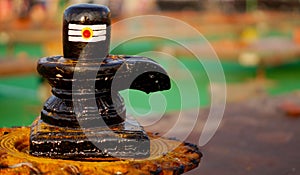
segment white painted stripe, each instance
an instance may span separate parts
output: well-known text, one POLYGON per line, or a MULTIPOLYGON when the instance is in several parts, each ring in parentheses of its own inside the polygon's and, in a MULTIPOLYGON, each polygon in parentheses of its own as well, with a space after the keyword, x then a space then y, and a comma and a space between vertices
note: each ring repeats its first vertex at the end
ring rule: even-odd
POLYGON ((71 29, 78 30, 82 30, 84 28, 88 27, 92 29, 93 30, 105 30, 106 28, 106 24, 92 25, 85 25, 73 24, 69 24, 68 28, 71 29))
MULTIPOLYGON (((68 35, 77 35, 81 36, 82 34, 82 32, 81 31, 73 30, 69 30, 68 33, 68 35)), ((93 31, 93 35, 96 36, 105 35, 106 34, 106 30, 101 30, 103 31, 93 31)))
POLYGON ((84 39, 83 37, 79 36, 69 36, 69 41, 74 42, 97 42, 106 40, 106 36, 105 35, 103 36, 95 36, 89 39, 84 39))

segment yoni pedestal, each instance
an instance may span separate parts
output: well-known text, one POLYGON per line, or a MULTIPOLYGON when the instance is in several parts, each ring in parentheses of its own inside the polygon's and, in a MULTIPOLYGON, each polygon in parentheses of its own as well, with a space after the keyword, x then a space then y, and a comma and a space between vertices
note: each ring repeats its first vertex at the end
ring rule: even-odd
POLYGON ((149 156, 150 152, 150 142, 146 133, 136 120, 126 118, 126 112, 123 99, 117 91, 129 88, 139 90, 147 93, 170 89, 170 80, 165 71, 161 66, 154 61, 148 58, 135 56, 119 56, 109 55, 110 31, 110 12, 107 7, 88 4, 80 4, 69 7, 64 13, 63 32, 63 38, 64 56, 57 56, 41 58, 38 63, 37 70, 43 77, 47 79, 52 88, 53 95, 46 101, 40 115, 31 127, 30 140, 30 154, 37 156, 68 159, 101 158, 116 157, 123 158, 145 158, 149 156), (121 82, 116 84, 112 89, 113 81, 117 80, 121 82))

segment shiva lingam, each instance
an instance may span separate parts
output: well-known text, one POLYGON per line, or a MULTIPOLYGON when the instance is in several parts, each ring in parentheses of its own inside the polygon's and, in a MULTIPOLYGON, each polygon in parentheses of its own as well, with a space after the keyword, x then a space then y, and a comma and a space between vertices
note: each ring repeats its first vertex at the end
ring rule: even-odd
POLYGON ((170 80, 164 69, 160 65, 148 58, 135 56, 109 55, 110 33, 110 12, 107 7, 88 4, 79 4, 67 8, 64 14, 63 25, 63 44, 64 56, 56 56, 41 58, 38 63, 37 70, 49 83, 52 87, 52 95, 45 103, 40 115, 33 123, 31 127, 0 128, 0 174, 96 174, 100 175, 125 174, 181 174, 196 168, 200 162, 202 155, 197 146, 193 144, 166 138, 150 133, 146 133, 136 120, 127 116, 124 102, 118 91, 125 89, 135 89, 148 93, 170 89, 170 80))
POLYGON ((111 31, 111 27, 110 11, 107 7, 89 4, 78 4, 69 7, 65 10, 63 18, 63 56, 54 56, 42 58, 38 61, 37 69, 40 75, 46 79, 52 87, 52 95, 45 103, 41 112, 40 116, 36 119, 31 127, 30 136, 30 154, 36 156, 65 159, 110 158, 116 157, 121 158, 147 158, 150 154, 150 141, 148 135, 135 119, 126 117, 126 110, 123 100, 118 91, 129 88, 138 90, 148 93, 170 89, 170 80, 165 70, 157 63, 149 58, 136 56, 109 55, 109 50, 111 31))

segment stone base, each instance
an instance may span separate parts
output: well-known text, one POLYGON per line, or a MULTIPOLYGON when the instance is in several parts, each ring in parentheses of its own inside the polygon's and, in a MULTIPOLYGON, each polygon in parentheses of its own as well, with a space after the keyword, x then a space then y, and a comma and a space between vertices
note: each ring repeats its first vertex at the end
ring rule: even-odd
POLYGON ((198 147, 190 143, 181 142, 173 139, 168 139, 160 137, 151 133, 147 133, 151 141, 151 153, 149 158, 145 159, 138 159, 119 160, 111 161, 111 158, 83 159, 79 161, 75 160, 71 160, 55 159, 33 156, 29 154, 29 142, 30 128, 26 127, 22 127, 18 128, 0 128, 0 166, 1 164, 0 174, 14 174, 47 174, 52 175, 75 174, 111 175, 122 174, 122 175, 149 174, 180 175, 197 167, 201 160, 202 155, 198 147))
POLYGON ((31 127, 30 138, 30 154, 37 156, 65 159, 73 159, 100 158, 146 158, 150 156, 150 141, 146 133, 138 123, 138 122, 132 119, 126 119, 126 121, 120 124, 108 127, 98 127, 86 129, 76 128, 66 128, 50 125, 44 122, 38 117, 31 127))

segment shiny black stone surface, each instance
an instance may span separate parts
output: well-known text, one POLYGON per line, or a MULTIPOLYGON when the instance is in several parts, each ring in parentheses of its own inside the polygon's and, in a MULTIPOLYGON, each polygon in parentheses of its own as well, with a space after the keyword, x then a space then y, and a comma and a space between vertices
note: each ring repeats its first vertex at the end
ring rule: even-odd
POLYGON ((41 58, 38 62, 37 69, 40 75, 46 79, 52 88, 52 96, 45 102, 39 118, 31 125, 30 142, 30 154, 37 156, 41 156, 53 158, 72 159, 101 158, 115 157, 122 158, 145 158, 149 156, 150 152, 150 141, 146 133, 136 120, 126 118, 126 111, 124 101, 118 91, 128 89, 135 89, 148 93, 170 89, 170 80, 165 70, 157 63, 149 58, 136 56, 113 55, 109 55, 110 31, 110 12, 108 7, 88 4, 78 4, 67 8, 64 14, 63 25, 63 44, 64 56, 56 56, 41 58), (86 37, 84 32, 88 32, 86 37))
POLYGON ((64 13, 63 20, 63 49, 64 57, 76 60, 79 58, 88 60, 93 59, 100 59, 106 57, 109 53, 110 38, 111 28, 110 30, 111 20, 110 18, 111 14, 109 9, 105 6, 96 5, 90 4, 77 4, 67 8, 64 13), (72 42, 68 40, 68 24, 94 25, 101 24, 105 24, 107 28, 106 37, 106 41, 94 42, 72 42))
POLYGON ((31 130, 30 154, 37 156, 56 158, 77 160, 89 158, 95 158, 99 157, 104 158, 147 158, 150 154, 150 141, 147 135, 141 126, 133 119, 127 119, 123 123, 111 126, 109 131, 106 127, 95 127, 86 129, 78 128, 63 128, 52 125, 45 124, 40 118, 38 118, 33 124, 31 130))

